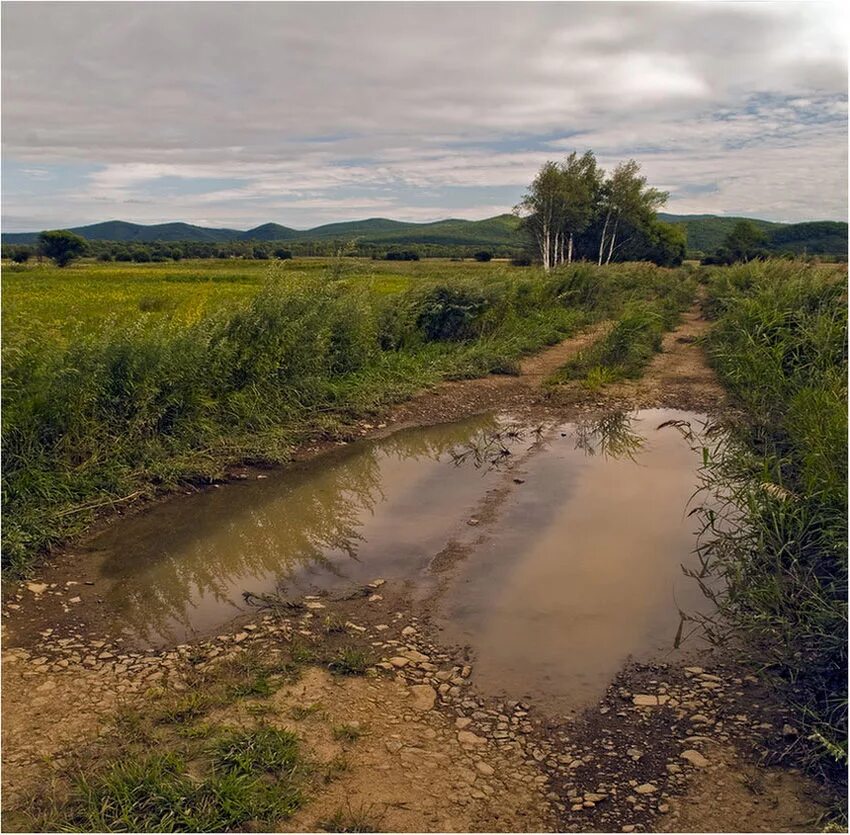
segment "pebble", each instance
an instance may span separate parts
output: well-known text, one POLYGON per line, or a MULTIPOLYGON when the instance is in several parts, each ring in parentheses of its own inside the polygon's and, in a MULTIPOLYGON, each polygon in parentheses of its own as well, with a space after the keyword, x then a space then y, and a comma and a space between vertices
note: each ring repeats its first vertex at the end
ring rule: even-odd
POLYGON ((681 752, 680 757, 698 768, 703 768, 709 765, 709 761, 701 753, 692 749, 681 752))

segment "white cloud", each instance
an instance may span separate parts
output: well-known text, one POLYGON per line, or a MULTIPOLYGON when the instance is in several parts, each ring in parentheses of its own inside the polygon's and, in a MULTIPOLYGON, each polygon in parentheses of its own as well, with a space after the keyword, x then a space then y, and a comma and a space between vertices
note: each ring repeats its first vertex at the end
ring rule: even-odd
POLYGON ((518 195, 540 164, 556 150, 592 147, 607 164, 634 155, 654 180, 675 192, 671 210, 744 211, 779 219, 846 215, 846 18, 842 5, 816 2, 712 3, 41 3, 7 2, 3 8, 3 156, 23 174, 3 191, 8 224, 41 217, 68 224, 110 216, 197 220, 192 213, 211 210, 243 223, 269 219, 306 227, 330 211, 385 210, 395 216, 458 215, 465 211, 510 210, 474 190, 489 187, 518 195), (57 188, 50 196, 25 184, 49 177, 57 188))

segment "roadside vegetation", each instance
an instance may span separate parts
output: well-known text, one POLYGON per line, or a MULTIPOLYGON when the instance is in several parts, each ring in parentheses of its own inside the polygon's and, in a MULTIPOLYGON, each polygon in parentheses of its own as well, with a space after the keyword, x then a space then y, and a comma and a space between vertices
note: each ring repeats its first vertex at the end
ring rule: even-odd
MULTIPOLYGON (((13 272, 5 310, 3 442, 4 561, 7 568, 23 572, 37 555, 84 528, 96 512, 187 481, 207 481, 222 476, 227 464, 283 462, 298 441, 338 431, 348 421, 381 408, 439 380, 517 372, 519 357, 569 336, 592 321, 616 315, 627 301, 666 294, 683 281, 682 274, 641 264, 618 265, 607 270, 580 264, 551 273, 486 263, 448 264, 429 272, 416 263, 392 266, 404 279, 390 282, 361 263, 339 258, 302 272, 292 261, 250 289, 221 275, 211 283, 182 263, 177 282, 165 275, 158 289, 150 284, 122 310, 111 302, 109 289, 89 288, 86 267, 65 267, 66 283, 55 293, 19 281, 13 272), (216 298, 220 286, 228 302, 216 298)), ((137 291, 110 287, 121 295, 137 291)))
POLYGON ((703 486, 712 500, 699 510, 703 528, 698 548, 703 567, 698 579, 717 604, 717 614, 702 621, 711 639, 735 647, 781 691, 798 715, 799 735, 791 737, 792 747, 812 766, 841 776, 847 764, 847 316, 846 272, 834 267, 817 268, 800 263, 767 260, 708 272, 706 313, 716 320, 707 344, 710 360, 746 416, 725 438, 704 451, 703 486))

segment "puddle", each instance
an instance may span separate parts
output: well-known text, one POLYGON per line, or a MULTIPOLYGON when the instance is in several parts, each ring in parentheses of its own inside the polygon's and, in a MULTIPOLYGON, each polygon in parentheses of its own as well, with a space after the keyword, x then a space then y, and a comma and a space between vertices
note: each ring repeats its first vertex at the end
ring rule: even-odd
POLYGON ((465 526, 471 511, 499 474, 452 466, 450 451, 480 432, 496 428, 494 417, 478 418, 464 422, 401 432, 381 440, 359 442, 313 462, 269 474, 267 479, 233 484, 171 501, 111 527, 91 543, 95 558, 100 557, 100 575, 109 584, 101 597, 105 616, 135 642, 155 646, 211 634, 248 609, 242 593, 300 595, 343 589, 381 577, 388 579, 406 578, 424 572, 432 556, 465 526))
POLYGON ((703 417, 673 410, 647 410, 632 416, 614 415, 590 425, 562 427, 550 435, 545 451, 530 457, 511 474, 525 480, 473 557, 463 562, 442 604, 441 629, 448 642, 471 646, 476 658, 475 675, 482 688, 516 699, 532 698, 566 709, 596 700, 629 655, 637 659, 662 656, 671 652, 679 622, 679 609, 693 613, 706 605, 694 581, 682 576, 681 565, 694 566, 695 522, 687 516, 687 504, 695 486, 696 455, 674 427, 656 428, 669 420, 689 420, 698 431, 703 417))
POLYGON ((543 697, 563 707, 595 698, 630 654, 638 657, 668 652, 679 623, 678 607, 692 611, 703 603, 696 585, 682 576, 680 564, 693 564, 694 524, 685 514, 696 480, 697 457, 675 428, 656 429, 670 419, 701 421, 699 416, 668 410, 650 410, 631 415, 613 415, 596 424, 514 432, 496 417, 480 417, 454 424, 398 432, 389 438, 355 443, 307 464, 170 502, 115 525, 91 542, 100 567, 101 607, 115 628, 140 646, 156 646, 214 634, 248 609, 244 592, 300 597, 306 594, 343 592, 377 578, 408 581, 419 599, 433 597, 437 624, 447 642, 470 646, 476 658, 475 676, 482 687, 517 699, 543 697))

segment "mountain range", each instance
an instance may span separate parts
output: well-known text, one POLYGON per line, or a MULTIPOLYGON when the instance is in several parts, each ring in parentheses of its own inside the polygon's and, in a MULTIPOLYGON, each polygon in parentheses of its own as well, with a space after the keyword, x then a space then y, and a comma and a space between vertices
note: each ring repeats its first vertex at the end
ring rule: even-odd
MULTIPOLYGON (((180 222, 145 225, 116 220, 70 229, 85 239, 135 243, 190 241, 207 242, 258 241, 314 241, 356 238, 365 243, 396 245, 434 244, 449 246, 516 246, 518 220, 513 214, 504 214, 478 221, 450 219, 427 223, 404 222, 381 218, 327 224, 306 230, 298 230, 275 223, 267 223, 245 231, 226 228, 210 228, 180 222)), ((660 213, 659 220, 686 227, 689 252, 715 252, 738 220, 750 220, 765 232, 769 249, 838 255, 847 255, 848 223, 829 221, 787 224, 756 219, 711 215, 679 215, 660 213)), ((37 242, 38 232, 2 233, 2 242, 9 244, 29 244, 37 242)))

